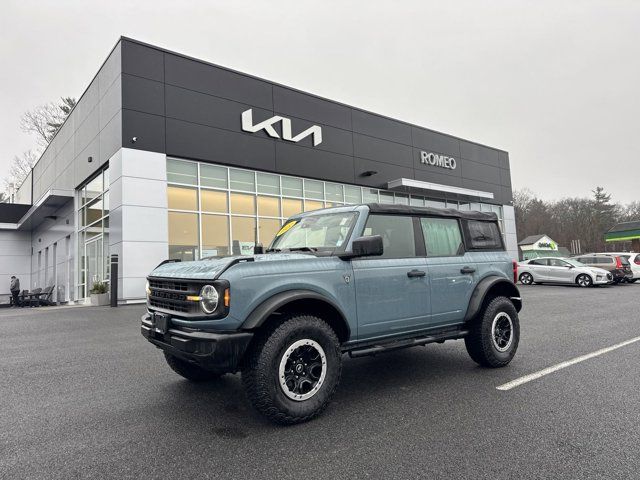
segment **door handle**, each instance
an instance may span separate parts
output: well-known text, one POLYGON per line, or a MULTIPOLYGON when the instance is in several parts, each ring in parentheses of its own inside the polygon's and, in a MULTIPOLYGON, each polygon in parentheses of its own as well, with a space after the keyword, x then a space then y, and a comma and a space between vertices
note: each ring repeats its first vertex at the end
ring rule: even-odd
POLYGON ((408 272, 407 271, 407 276, 411 278, 418 277, 422 277, 426 276, 426 272, 420 270, 414 269, 408 272))
POLYGON ((465 274, 471 274, 475 272, 476 270, 477 269, 468 266, 464 266, 460 271, 460 273, 465 274))

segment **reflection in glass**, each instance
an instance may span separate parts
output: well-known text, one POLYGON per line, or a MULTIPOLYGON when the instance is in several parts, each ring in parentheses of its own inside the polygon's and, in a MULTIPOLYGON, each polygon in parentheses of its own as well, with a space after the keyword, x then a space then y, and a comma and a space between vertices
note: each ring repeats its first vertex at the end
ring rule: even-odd
POLYGON ((194 213, 170 212, 168 214, 169 252, 171 259, 177 258, 184 261, 198 258, 197 252, 198 250, 198 215, 194 213))
POLYGON ((362 193, 360 187, 350 186, 346 185, 344 189, 345 202, 351 204, 358 204, 362 202, 362 193))
POLYGON ((229 221, 227 216, 215 215, 202 215, 202 243, 203 243, 201 257, 216 256, 224 256, 229 254, 229 221))
POLYGON ((265 247, 269 245, 281 227, 281 220, 271 219, 259 218, 259 242, 262 243, 265 247))
POLYGON ((167 159, 167 180, 171 182, 195 185, 197 184, 197 164, 193 162, 188 162, 171 159, 167 159))
POLYGON ((308 180, 304 179, 304 194, 305 198, 315 199, 322 200, 324 195, 323 186, 323 182, 319 181, 312 180, 308 180))
POLYGON ((256 219, 252 217, 244 217, 232 216, 232 231, 233 235, 232 252, 235 255, 249 255, 253 254, 253 247, 255 246, 256 236, 256 219))
POLYGON ((302 184, 302 180, 300 179, 289 177, 281 177, 282 185, 282 195, 284 196, 303 197, 302 184))
POLYGON ((263 173, 258 173, 257 176, 258 187, 257 189, 258 193, 265 193, 277 195, 280 193, 280 189, 279 176, 275 175, 263 173))
POLYGON ((305 205, 304 210, 305 212, 319 209, 324 208, 324 206, 323 202, 310 200, 305 200, 305 205))
POLYGON ((201 164, 200 169, 200 182, 202 186, 205 186, 226 189, 228 185, 227 176, 227 168, 217 166, 201 164))
POLYGON ((251 192, 255 191, 255 175, 253 172, 242 170, 230 169, 230 188, 236 190, 250 191, 251 192))

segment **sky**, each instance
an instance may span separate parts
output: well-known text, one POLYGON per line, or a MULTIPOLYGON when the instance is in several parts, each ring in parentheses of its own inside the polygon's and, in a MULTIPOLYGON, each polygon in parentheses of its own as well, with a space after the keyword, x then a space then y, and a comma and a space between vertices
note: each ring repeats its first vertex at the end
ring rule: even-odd
POLYGON ((135 1, 3 0, 0 21, 0 180, 5 177, 12 157, 36 145, 36 139, 20 130, 20 118, 25 111, 64 96, 80 97, 121 34, 354 106, 509 151, 514 189, 526 188, 548 201, 568 196, 589 196, 594 186, 603 186, 621 204, 640 199, 640 0, 427 1, 323 0, 135 1))

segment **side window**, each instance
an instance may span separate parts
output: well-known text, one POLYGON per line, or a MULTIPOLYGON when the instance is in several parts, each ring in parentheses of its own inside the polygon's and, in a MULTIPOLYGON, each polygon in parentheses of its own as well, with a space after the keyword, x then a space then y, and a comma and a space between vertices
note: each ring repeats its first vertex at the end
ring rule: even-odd
POLYGON ((421 218, 421 226, 424 236, 427 255, 432 257, 451 256, 464 255, 464 246, 458 221, 456 219, 442 218, 421 218))
POLYGON ((469 233, 469 239, 470 247, 476 249, 503 249, 501 236, 497 223, 485 221, 470 220, 467 222, 467 226, 469 233))
POLYGON ((546 259, 535 259, 537 260, 533 260, 529 263, 532 265, 542 266, 546 266, 548 264, 548 260, 546 259))
POLYGON ((373 258, 404 258, 416 256, 414 231, 413 228, 413 219, 409 217, 394 215, 370 215, 367 221, 364 231, 364 235, 380 235, 383 240, 383 256, 373 258))
POLYGON ((561 260, 557 259, 551 259, 549 260, 549 264, 550 266, 559 267, 565 267, 569 265, 565 262, 561 260))

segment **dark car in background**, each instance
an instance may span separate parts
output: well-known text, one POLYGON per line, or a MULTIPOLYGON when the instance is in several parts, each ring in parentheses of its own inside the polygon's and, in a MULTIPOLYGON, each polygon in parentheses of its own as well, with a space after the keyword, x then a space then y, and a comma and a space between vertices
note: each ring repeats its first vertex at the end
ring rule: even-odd
POLYGON ((608 254, 585 254, 580 256, 574 257, 574 259, 586 265, 603 269, 609 271, 613 277, 613 283, 616 284, 633 280, 633 273, 628 259, 623 256, 608 254))

